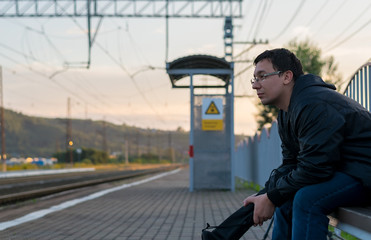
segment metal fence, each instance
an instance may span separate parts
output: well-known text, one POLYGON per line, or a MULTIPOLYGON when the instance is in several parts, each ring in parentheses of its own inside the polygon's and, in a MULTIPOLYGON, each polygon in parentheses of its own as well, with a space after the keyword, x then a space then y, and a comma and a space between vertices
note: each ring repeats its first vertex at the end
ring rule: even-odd
POLYGON ((371 99, 371 81, 370 83, 371 75, 371 62, 368 62, 368 63, 359 68, 354 75, 350 81, 344 93, 344 95, 345 95, 353 99, 370 111, 371 99))
MULTIPOLYGON (((268 178, 272 170, 280 165, 282 161, 281 146, 281 141, 278 132, 277 122, 273 122, 270 130, 265 129, 259 134, 255 134, 255 136, 247 138, 238 144, 235 154, 235 177, 263 186, 268 178)), ((371 103, 371 61, 358 69, 351 79, 344 93, 347 96, 358 102, 363 106, 370 111, 371 103)))

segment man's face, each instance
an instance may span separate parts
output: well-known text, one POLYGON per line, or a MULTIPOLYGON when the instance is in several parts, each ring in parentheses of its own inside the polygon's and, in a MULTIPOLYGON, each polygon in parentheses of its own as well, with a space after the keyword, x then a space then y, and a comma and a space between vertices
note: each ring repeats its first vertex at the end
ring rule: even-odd
POLYGON ((264 105, 271 105, 280 106, 283 100, 284 96, 283 87, 284 87, 282 74, 276 74, 263 77, 264 74, 268 74, 278 72, 273 67, 271 61, 267 59, 264 59, 257 63, 254 73, 254 77, 260 80, 253 83, 251 88, 255 89, 259 98, 264 105))

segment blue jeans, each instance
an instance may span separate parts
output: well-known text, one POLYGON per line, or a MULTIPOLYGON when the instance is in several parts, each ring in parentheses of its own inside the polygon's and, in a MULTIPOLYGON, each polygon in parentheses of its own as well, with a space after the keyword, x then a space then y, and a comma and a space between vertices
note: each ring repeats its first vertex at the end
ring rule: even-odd
POLYGON ((323 240, 327 239, 329 218, 328 220, 327 215, 334 211, 337 207, 341 207, 359 205, 363 203, 366 196, 364 188, 360 182, 353 178, 343 173, 337 172, 331 180, 325 182, 304 187, 296 193, 294 199, 287 202, 281 206, 276 208, 275 213, 272 240, 283 240, 288 239, 299 240, 323 240))

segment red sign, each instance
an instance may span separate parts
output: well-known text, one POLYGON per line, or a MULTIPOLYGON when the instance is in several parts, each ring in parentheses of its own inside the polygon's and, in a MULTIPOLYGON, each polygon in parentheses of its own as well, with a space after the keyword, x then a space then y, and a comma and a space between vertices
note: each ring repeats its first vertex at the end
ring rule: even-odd
POLYGON ((190 145, 189 148, 189 155, 192 159, 194 155, 193 146, 194 145, 190 145))

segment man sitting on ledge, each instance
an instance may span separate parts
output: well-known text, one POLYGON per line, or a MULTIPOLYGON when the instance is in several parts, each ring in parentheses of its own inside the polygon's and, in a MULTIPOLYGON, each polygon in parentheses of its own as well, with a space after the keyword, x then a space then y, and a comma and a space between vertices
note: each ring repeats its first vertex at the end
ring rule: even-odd
POLYGON ((371 188, 371 113, 353 100, 335 91, 335 87, 324 82, 320 77, 310 74, 303 74, 301 62, 293 53, 286 49, 273 49, 261 53, 254 61, 255 68, 254 78, 250 81, 263 105, 269 104, 279 108, 278 123, 279 134, 282 142, 283 163, 277 169, 273 170, 263 190, 258 193, 248 197, 243 202, 244 206, 234 213, 212 231, 202 230, 202 240, 221 239, 232 240, 241 238, 246 231, 253 225, 262 225, 264 221, 271 219, 274 213, 274 226, 272 236, 273 240, 293 239, 298 240, 323 240, 327 239, 329 221, 327 215, 339 207, 354 206, 366 203, 366 198, 371 188))

